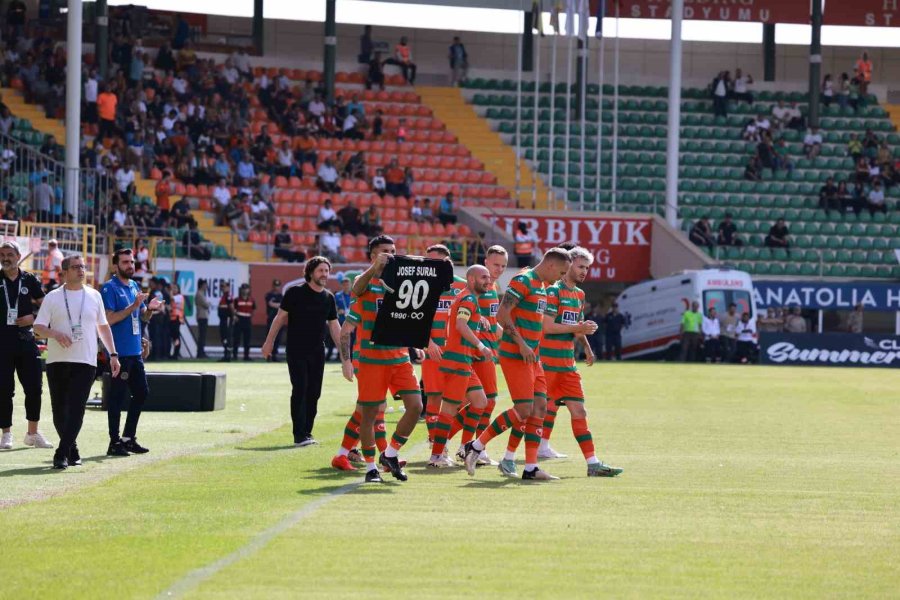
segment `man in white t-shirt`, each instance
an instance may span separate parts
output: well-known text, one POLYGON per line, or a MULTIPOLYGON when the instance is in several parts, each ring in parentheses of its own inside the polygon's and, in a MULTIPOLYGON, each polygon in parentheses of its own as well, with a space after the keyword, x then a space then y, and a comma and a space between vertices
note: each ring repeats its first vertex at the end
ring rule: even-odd
POLYGON ((783 99, 778 101, 777 105, 771 109, 773 124, 776 129, 781 130, 785 128, 789 122, 790 110, 785 104, 783 99))
POLYGON ((804 144, 803 148, 807 158, 811 160, 815 158, 819 155, 823 141, 822 136, 817 127, 812 127, 806 134, 804 138, 804 144))
POLYGON ((741 314, 741 320, 735 325, 735 334, 737 342, 736 353, 736 361, 742 364, 746 364, 752 361, 754 352, 756 348, 757 332, 755 322, 750 320, 750 315, 747 311, 741 314))
POLYGON ((213 188, 212 195, 216 203, 215 208, 218 224, 222 221, 225 212, 231 202, 231 194, 229 189, 226 184, 226 180, 221 178, 218 184, 213 188))
POLYGON ((717 362, 721 362, 720 341, 721 330, 720 325, 715 308, 710 308, 707 315, 703 317, 701 327, 703 338, 703 346, 705 354, 706 362, 710 363, 717 362))
POLYGON ((752 94, 749 90, 749 86, 753 84, 754 82, 752 75, 743 75, 742 71, 739 67, 735 72, 733 95, 734 100, 743 100, 752 105, 754 100, 752 94))
POLYGON ((319 237, 322 255, 334 262, 342 262, 345 260, 340 256, 341 239, 340 234, 336 225, 331 225, 327 232, 321 234, 319 237))
POLYGON ((59 436, 59 444, 53 459, 53 469, 62 469, 81 464, 77 446, 77 436, 82 426, 86 402, 96 375, 98 347, 98 334, 109 354, 112 377, 117 376, 120 368, 117 352, 100 293, 84 283, 86 263, 81 255, 73 254, 63 260, 62 267, 64 285, 46 295, 33 325, 36 335, 47 339, 47 373, 54 423, 59 436))

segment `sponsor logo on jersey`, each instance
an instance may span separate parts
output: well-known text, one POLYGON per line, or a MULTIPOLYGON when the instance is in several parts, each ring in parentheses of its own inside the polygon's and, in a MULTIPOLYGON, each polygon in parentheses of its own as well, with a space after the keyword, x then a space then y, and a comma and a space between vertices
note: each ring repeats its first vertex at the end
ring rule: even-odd
POLYGON ((565 310, 562 313, 562 323, 565 324, 572 325, 577 324, 578 314, 579 313, 575 311, 565 310))
POLYGON ((492 317, 496 317, 498 313, 499 309, 499 303, 492 303, 490 306, 490 314, 492 317))
POLYGON ((441 299, 438 303, 437 308, 437 312, 442 313, 449 312, 452 304, 452 300, 446 299, 441 299))
POLYGON ((542 299, 538 301, 537 308, 537 313, 542 315, 545 311, 546 307, 546 300, 542 299))
POLYGON ((376 312, 380 310, 383 302, 383 298, 380 298, 376 300, 376 312))

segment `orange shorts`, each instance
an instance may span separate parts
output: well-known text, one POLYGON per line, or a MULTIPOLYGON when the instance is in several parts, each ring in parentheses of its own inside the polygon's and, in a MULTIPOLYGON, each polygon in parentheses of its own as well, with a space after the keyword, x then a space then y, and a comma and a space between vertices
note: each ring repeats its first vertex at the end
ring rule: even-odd
POLYGON ((465 401, 467 393, 474 389, 481 389, 481 383, 476 375, 473 373, 467 376, 444 372, 442 373, 443 379, 443 400, 455 404, 461 404, 465 401))
POLYGON ((567 371, 561 372, 551 371, 547 371, 546 376, 548 391, 548 398, 558 403, 570 402, 584 402, 584 393, 580 374, 576 371, 567 371))
POLYGON ((486 360, 473 362, 473 371, 478 378, 487 398, 489 399, 497 397, 498 393, 497 383, 496 366, 491 358, 486 360))
POLYGON ((441 361, 437 361, 427 358, 422 363, 422 378, 426 394, 433 395, 441 395, 443 387, 444 375, 439 369, 441 361))
POLYGON ((384 402, 386 394, 390 390, 397 395, 414 394, 419 394, 419 386, 411 363, 407 362, 394 365, 381 365, 362 362, 359 366, 357 377, 358 389, 358 403, 365 405, 378 405, 384 402))
POLYGON ((500 356, 500 363, 509 391, 513 404, 534 402, 535 397, 547 397, 547 384, 543 369, 539 362, 528 364, 521 360, 500 356))

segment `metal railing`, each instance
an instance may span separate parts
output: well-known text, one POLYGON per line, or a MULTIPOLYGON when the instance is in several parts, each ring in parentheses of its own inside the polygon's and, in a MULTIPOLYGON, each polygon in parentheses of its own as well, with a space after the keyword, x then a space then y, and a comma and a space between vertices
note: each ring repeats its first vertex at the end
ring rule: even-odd
POLYGON ((47 242, 53 238, 57 241, 59 249, 66 255, 77 253, 82 255, 87 263, 88 268, 86 274, 88 283, 92 284, 97 279, 99 262, 98 257, 98 238, 96 226, 88 224, 53 223, 21 221, 20 226, 20 236, 41 240, 40 250, 30 256, 30 270, 37 272, 42 272, 44 268, 44 262, 48 254, 47 242))
MULTIPOLYGON (((72 216, 68 214, 64 197, 65 175, 64 163, 42 153, 26 140, 36 133, 29 130, 15 129, 8 135, 0 133, 0 200, 15 210, 17 218, 24 219, 33 211, 32 220, 48 223, 72 223, 72 216), (50 189, 42 188, 45 183, 50 189)), ((109 175, 103 174, 92 168, 80 168, 79 173, 78 223, 94 225, 102 231, 110 213, 111 197, 116 191, 114 179, 109 175)))

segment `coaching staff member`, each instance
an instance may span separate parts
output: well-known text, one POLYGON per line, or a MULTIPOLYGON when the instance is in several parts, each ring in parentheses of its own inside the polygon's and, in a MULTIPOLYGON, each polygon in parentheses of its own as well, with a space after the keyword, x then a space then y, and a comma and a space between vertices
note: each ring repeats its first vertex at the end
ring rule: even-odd
POLYGON ((142 293, 137 283, 132 280, 135 270, 135 262, 132 248, 122 248, 113 254, 112 261, 113 277, 101 287, 101 295, 106 313, 106 317, 112 331, 121 367, 120 375, 111 379, 110 391, 107 412, 110 442, 106 454, 110 456, 126 456, 150 451, 137 443, 136 430, 143 406, 149 393, 149 389, 143 359, 145 348, 142 342, 142 322, 147 323, 153 315, 164 309, 164 303, 155 298, 145 305, 149 294, 142 293), (131 397, 124 429, 121 438, 119 434, 122 408, 129 393, 131 397))
POLYGON ((0 243, 0 266, 2 270, 0 277, 0 355, 0 427, 3 433, 0 439, 0 449, 11 449, 13 445, 11 429, 16 375, 24 388, 26 418, 28 422, 24 445, 40 448, 54 448, 52 444, 37 430, 40 417, 42 388, 43 379, 39 355, 32 328, 35 313, 39 303, 44 296, 40 281, 34 274, 19 269, 18 265, 21 258, 19 247, 14 241, 0 243))
POLYGON ((291 403, 294 443, 300 447, 317 444, 312 432, 322 385, 325 360, 325 336, 329 333, 335 344, 339 345, 340 327, 337 320, 337 310, 334 296, 326 287, 331 271, 331 263, 325 257, 317 256, 308 260, 305 266, 306 283, 288 288, 262 348, 263 355, 267 358, 272 355, 275 340, 283 326, 287 325, 286 357, 292 386, 291 403))
POLYGON ((63 260, 61 269, 63 285, 46 295, 34 323, 35 334, 47 340, 47 374, 55 427, 59 436, 59 445, 53 457, 53 469, 65 469, 70 465, 80 465, 81 461, 76 441, 83 422, 85 407, 96 373, 98 348, 97 339, 99 335, 110 356, 110 366, 113 378, 118 375, 120 367, 112 333, 108 323, 100 293, 85 284, 85 262, 79 254, 73 254, 63 260))

